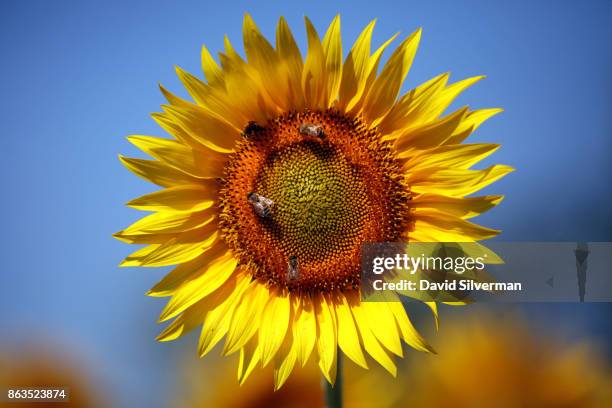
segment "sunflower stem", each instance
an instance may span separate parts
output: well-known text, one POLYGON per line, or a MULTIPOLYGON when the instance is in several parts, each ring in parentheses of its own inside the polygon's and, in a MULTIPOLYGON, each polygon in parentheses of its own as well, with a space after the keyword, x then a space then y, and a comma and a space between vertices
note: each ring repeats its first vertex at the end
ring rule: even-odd
POLYGON ((323 382, 325 390, 326 404, 326 408, 342 408, 343 404, 343 361, 342 354, 339 349, 337 352, 337 365, 336 369, 337 371, 335 383, 334 385, 330 384, 323 376, 323 382))

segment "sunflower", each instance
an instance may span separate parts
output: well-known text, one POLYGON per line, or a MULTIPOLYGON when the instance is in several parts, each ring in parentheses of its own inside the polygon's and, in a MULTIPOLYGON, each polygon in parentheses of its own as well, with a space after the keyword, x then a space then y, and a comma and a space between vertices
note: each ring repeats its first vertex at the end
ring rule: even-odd
MULTIPOLYGON (((483 77, 476 77, 449 84, 449 74, 440 75, 397 98, 414 57, 422 33, 419 29, 403 40, 378 71, 384 52, 397 35, 370 52, 374 20, 360 34, 343 63, 339 16, 333 19, 322 41, 309 19, 305 19, 308 44, 306 59, 302 57, 285 19, 279 18, 274 47, 260 32, 249 14, 242 25, 246 60, 238 54, 227 38, 218 64, 204 46, 202 53, 203 81, 177 67, 177 74, 194 101, 183 100, 161 87, 168 104, 152 117, 172 138, 135 135, 127 138, 154 160, 119 157, 128 170, 164 188, 128 202, 129 207, 153 212, 114 236, 126 242, 147 245, 127 257, 121 265, 155 267, 178 265, 147 293, 153 297, 171 297, 160 316, 160 323, 174 319, 157 338, 161 341, 173 340, 200 325, 199 352, 203 356, 224 338, 223 354, 239 353, 238 379, 242 384, 256 366, 273 364, 276 389, 284 383, 296 364, 304 365, 316 349, 317 363, 328 382, 334 383, 339 350, 360 366, 368 368, 368 354, 395 376, 394 356, 403 356, 401 340, 420 351, 432 350, 415 329, 397 296, 389 295, 390 302, 360 302, 360 245, 365 242, 410 241, 477 241, 495 236, 499 232, 466 221, 500 203, 502 196, 466 197, 511 172, 512 168, 498 164, 479 171, 470 167, 499 148, 494 144, 461 144, 478 126, 501 109, 460 110, 441 116, 456 96, 483 77)), ((438 319, 435 302, 428 305, 438 319)))
POLYGON ((75 358, 74 348, 70 352, 64 347, 50 346, 49 343, 53 343, 52 339, 43 338, 36 332, 34 343, 28 340, 18 339, 19 343, 11 341, 8 345, 4 340, 0 347, 0 381, 4 394, 9 389, 29 389, 33 388, 56 389, 64 389, 66 393, 65 400, 48 401, 28 404, 25 400, 16 400, 10 401, 6 399, 7 395, 3 394, 0 403, 1 408, 23 408, 29 406, 69 408, 99 408, 112 406, 105 393, 105 389, 96 380, 96 374, 81 356, 75 358))
MULTIPOLYGON (((234 362, 230 359, 219 356, 210 356, 205 362, 195 359, 190 355, 184 355, 175 368, 177 375, 176 387, 170 397, 167 405, 176 408, 202 408, 206 407, 225 408, 267 408, 272 407, 295 408, 322 408, 326 406, 325 392, 321 386, 321 377, 320 370, 312 359, 303 368, 294 371, 280 390, 275 391, 271 366, 263 369, 260 375, 253 376, 242 386, 235 381, 235 371, 234 362)), ((402 399, 412 390, 406 388, 402 376, 402 364, 398 365, 398 380, 388 376, 382 367, 374 365, 367 371, 348 361, 343 368, 343 406, 365 408, 388 408, 400 406, 402 399)))
POLYGON ((485 313, 481 311, 471 315, 469 319, 456 320, 444 327, 445 335, 437 348, 439 352, 438 358, 423 360, 420 355, 411 360, 402 374, 411 381, 411 389, 403 397, 404 406, 439 407, 443 406, 470 407, 603 407, 612 405, 612 374, 609 363, 598 342, 587 337, 569 342, 559 340, 558 333, 551 333, 541 327, 533 328, 519 316, 485 313))

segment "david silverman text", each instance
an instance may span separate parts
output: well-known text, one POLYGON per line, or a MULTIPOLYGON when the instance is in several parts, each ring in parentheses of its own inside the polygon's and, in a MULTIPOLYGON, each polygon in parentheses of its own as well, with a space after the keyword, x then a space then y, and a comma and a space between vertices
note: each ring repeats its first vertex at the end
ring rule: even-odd
POLYGON ((424 279, 419 280, 418 289, 416 281, 405 280, 401 280, 394 282, 386 282, 380 279, 372 282, 374 289, 379 291, 384 290, 395 290, 403 291, 408 290, 412 291, 421 290, 430 290, 453 291, 459 290, 464 291, 522 291, 522 282, 479 282, 469 279, 455 280, 440 282, 434 282, 424 279))

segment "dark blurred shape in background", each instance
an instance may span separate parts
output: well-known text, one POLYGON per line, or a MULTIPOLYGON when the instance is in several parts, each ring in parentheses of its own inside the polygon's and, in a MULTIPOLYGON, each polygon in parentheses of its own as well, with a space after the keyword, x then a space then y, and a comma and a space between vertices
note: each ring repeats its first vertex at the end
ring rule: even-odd
POLYGON ((19 344, 0 344, 0 389, 11 388, 67 388, 69 397, 68 402, 28 402, 24 401, 6 402, 0 402, 0 407, 5 408, 11 407, 20 408, 36 407, 45 408, 53 407, 64 408, 107 408, 111 406, 104 396, 102 389, 95 379, 90 367, 84 360, 79 358, 76 350, 65 347, 52 346, 44 342, 39 336, 38 339, 19 344))

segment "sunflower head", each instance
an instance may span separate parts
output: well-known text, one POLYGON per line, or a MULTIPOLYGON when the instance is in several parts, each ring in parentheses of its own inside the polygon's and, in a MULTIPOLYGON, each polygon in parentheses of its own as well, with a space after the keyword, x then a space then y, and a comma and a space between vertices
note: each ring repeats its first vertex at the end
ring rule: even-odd
MULTIPOLYGON (((445 73, 400 96, 400 89, 413 61, 422 31, 407 36, 381 65, 383 54, 396 36, 372 51, 371 43, 374 21, 367 26, 343 59, 339 16, 333 20, 322 40, 306 18, 308 49, 304 59, 283 17, 279 21, 274 46, 264 37, 248 14, 242 27, 246 59, 237 53, 227 38, 217 62, 205 47, 201 53, 205 81, 177 68, 177 73, 194 101, 184 100, 161 88, 168 102, 153 118, 172 138, 133 135, 128 139, 154 159, 120 158, 131 171, 163 188, 127 203, 132 207, 154 212, 114 236, 126 242, 147 245, 126 258, 122 266, 177 266, 149 291, 149 295, 171 297, 159 320, 174 320, 159 337, 162 341, 174 339, 202 324, 199 348, 202 356, 225 337, 224 354, 240 353, 239 380, 243 382, 256 365, 274 363, 276 388, 283 384, 296 363, 305 364, 316 348, 319 366, 330 383, 334 381, 338 348, 356 363, 367 368, 366 354, 395 374, 393 355, 403 355, 401 340, 418 349, 431 350, 415 330, 396 294, 389 295, 389 303, 359 301, 360 248, 363 243, 393 241, 474 241, 492 237, 499 232, 466 221, 499 203, 501 196, 466 197, 507 174, 512 168, 498 165, 478 170, 470 168, 499 147, 493 144, 461 144, 482 123, 500 109, 461 110, 442 115, 453 99, 481 76, 449 84, 445 73)), ((435 303, 428 304, 437 313, 435 303)))

